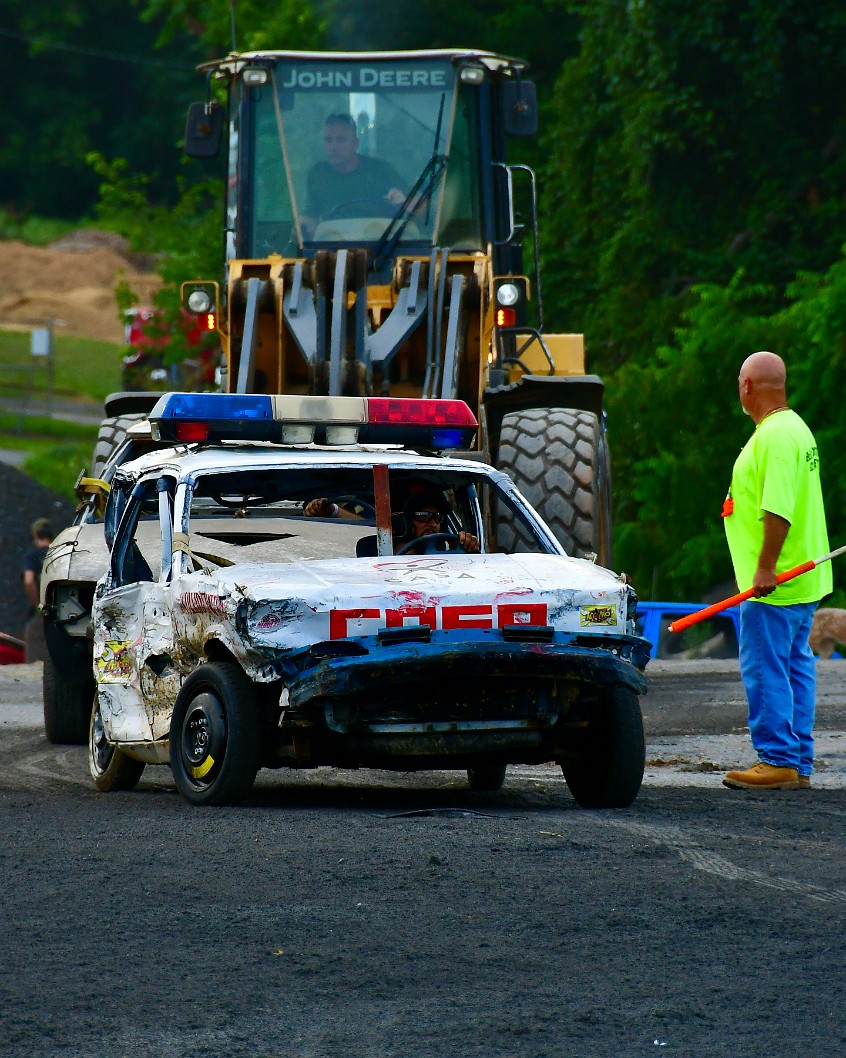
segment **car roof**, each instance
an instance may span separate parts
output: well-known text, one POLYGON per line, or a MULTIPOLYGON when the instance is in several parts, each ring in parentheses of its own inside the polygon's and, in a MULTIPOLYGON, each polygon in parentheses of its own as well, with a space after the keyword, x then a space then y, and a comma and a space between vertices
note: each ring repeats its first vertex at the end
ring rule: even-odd
POLYGON ((454 456, 428 455, 393 447, 377 446, 325 446, 309 445, 293 446, 258 442, 248 443, 225 443, 197 446, 183 446, 146 453, 120 466, 115 475, 137 478, 156 470, 171 470, 183 477, 217 471, 255 469, 297 469, 346 466, 350 468, 364 468, 379 464, 416 469, 488 475, 497 473, 494 468, 477 460, 463 459, 454 456))

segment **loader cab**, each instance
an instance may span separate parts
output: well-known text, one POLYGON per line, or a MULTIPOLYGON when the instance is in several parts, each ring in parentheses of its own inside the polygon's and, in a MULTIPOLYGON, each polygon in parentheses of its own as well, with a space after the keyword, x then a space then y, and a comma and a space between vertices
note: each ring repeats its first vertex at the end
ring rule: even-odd
POLYGON ((241 56, 230 73, 229 138, 227 209, 227 255, 228 259, 309 258, 321 249, 366 248, 376 264, 369 281, 376 283, 397 255, 425 255, 440 245, 461 253, 487 252, 503 258, 513 229, 503 174, 497 164, 503 162, 506 126, 518 134, 533 132, 534 95, 528 82, 521 82, 515 61, 477 53, 421 52, 401 54, 258 53, 241 56), (502 113, 505 105, 517 122, 502 113), (515 76, 519 93, 514 103, 515 76))

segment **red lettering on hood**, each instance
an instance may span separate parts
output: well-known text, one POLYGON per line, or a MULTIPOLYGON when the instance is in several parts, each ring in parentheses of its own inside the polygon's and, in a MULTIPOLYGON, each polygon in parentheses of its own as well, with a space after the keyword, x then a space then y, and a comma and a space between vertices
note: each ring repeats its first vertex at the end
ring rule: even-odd
POLYGON ((548 609, 546 604, 538 603, 534 604, 515 604, 501 605, 497 607, 497 627, 501 628, 505 626, 518 625, 544 626, 548 624, 548 609))
POLYGON ((401 627, 405 624, 405 618, 416 618, 419 625, 427 625, 434 630, 437 626, 437 612, 435 606, 421 606, 403 605, 398 608, 385 610, 386 627, 390 628, 401 627))
POLYGON ((355 608, 355 609, 330 610, 330 639, 346 638, 347 634, 347 622, 351 619, 381 618, 383 611, 377 608, 355 608))
POLYGON ((441 611, 442 617, 441 628, 445 630, 464 628, 475 628, 488 629, 493 627, 492 606, 484 605, 456 606, 444 606, 441 611))
POLYGON ((330 610, 330 639, 346 638, 349 620, 382 619, 384 626, 390 628, 402 627, 408 619, 436 630, 485 629, 501 628, 514 625, 538 625, 543 626, 548 624, 548 608, 546 603, 513 603, 494 607, 489 604, 457 605, 440 607, 435 605, 403 605, 391 608, 359 608, 330 610))

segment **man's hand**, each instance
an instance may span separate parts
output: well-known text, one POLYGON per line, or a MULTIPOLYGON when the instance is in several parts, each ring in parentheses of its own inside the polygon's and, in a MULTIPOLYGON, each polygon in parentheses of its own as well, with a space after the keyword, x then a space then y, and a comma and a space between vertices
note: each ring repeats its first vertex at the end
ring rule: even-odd
POLYGON ((465 531, 461 531, 458 535, 459 544, 464 551, 468 553, 479 553, 480 547, 478 538, 474 535, 465 531))
POLYGON ((337 505, 326 497, 322 498, 316 498, 307 502, 304 508, 304 514, 309 517, 333 517, 337 515, 339 509, 337 505))
POLYGON ((401 206, 405 200, 405 196, 402 191, 397 188, 391 188, 385 196, 385 200, 391 204, 397 206, 401 206))
POLYGON ((752 584, 753 594, 755 598, 760 598, 771 594, 777 586, 776 571, 774 567, 765 567, 760 565, 756 569, 752 584))

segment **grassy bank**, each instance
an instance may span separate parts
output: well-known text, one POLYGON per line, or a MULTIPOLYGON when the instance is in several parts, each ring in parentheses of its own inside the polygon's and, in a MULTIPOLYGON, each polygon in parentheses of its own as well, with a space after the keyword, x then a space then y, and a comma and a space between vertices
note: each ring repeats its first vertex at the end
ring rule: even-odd
MULTIPOLYGON (((120 347, 113 343, 53 334, 53 373, 54 395, 56 400, 89 401, 93 404, 101 404, 106 396, 120 388, 120 347)), ((0 331, 0 400, 23 400, 29 394, 31 400, 45 401, 49 395, 49 376, 47 358, 32 356, 30 331, 0 331)))
MULTIPOLYGON (((67 498, 72 498, 74 484, 81 468, 89 465, 98 429, 96 424, 87 425, 43 415, 43 404, 50 399, 49 373, 44 359, 31 357, 29 332, 0 331, 0 447, 25 453, 21 469, 43 485, 67 498), (37 405, 41 414, 29 414, 31 405, 37 405)), ((55 335, 54 342, 53 402, 57 410, 69 402, 87 409, 96 417, 106 396, 120 388, 120 351, 116 344, 55 335)))

